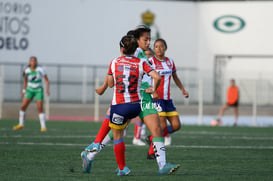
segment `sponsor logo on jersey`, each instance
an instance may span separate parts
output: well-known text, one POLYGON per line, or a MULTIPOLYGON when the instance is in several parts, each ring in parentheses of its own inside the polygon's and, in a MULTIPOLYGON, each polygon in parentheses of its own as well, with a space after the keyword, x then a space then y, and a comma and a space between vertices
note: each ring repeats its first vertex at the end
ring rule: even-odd
POLYGON ((124 66, 118 66, 118 69, 117 67, 118 71, 122 72, 124 70, 123 67, 124 66))
POLYGON ((167 70, 165 71, 158 71, 158 74, 163 75, 171 75, 172 74, 172 70, 167 70))

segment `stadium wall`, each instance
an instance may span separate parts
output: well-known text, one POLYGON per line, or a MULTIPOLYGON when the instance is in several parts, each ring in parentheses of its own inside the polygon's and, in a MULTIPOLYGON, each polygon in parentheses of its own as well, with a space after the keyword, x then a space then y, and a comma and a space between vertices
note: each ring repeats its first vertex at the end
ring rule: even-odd
MULTIPOLYGON (((178 67, 191 67, 199 70, 198 77, 204 79, 204 102, 212 102, 213 98, 215 55, 255 54, 262 55, 272 54, 273 26, 270 22, 273 17, 273 2, 207 2, 153 1, 107 0, 95 1, 83 0, 79 1, 71 0, 46 1, 40 0, 0 0, 0 62, 14 62, 23 63, 28 61, 29 56, 36 55, 41 63, 77 64, 100 65, 108 65, 111 59, 119 55, 118 41, 129 30, 142 23, 141 15, 148 11, 154 14, 153 32, 159 32, 162 37, 167 40, 168 46, 167 56, 173 57, 178 67), (222 23, 223 17, 228 19, 222 23)), ((243 68, 247 71, 247 67, 262 68, 249 64, 243 68)), ((239 74, 232 74, 237 78, 239 74)), ((188 80, 198 82, 194 80, 188 80)))
POLYGON ((266 81, 269 81, 269 85, 272 85, 273 58, 269 56, 273 54, 273 35, 272 37, 273 27, 271 21, 273 17, 273 2, 258 1, 252 2, 248 1, 246 2, 202 2, 197 4, 198 20, 198 48, 197 52, 198 58, 198 65, 200 76, 206 82, 205 93, 204 99, 208 101, 213 99, 214 76, 216 55, 226 55, 227 59, 225 63, 226 68, 223 68, 224 80, 223 85, 227 86, 229 78, 233 77, 241 82, 246 79, 257 80, 261 78, 261 73, 265 74, 270 76, 263 76, 266 81), (243 58, 231 58, 237 55, 241 56, 243 58), (246 59, 242 65, 242 59, 246 59), (262 58, 268 56, 267 59, 262 58), (236 61, 240 59, 240 63, 236 61))

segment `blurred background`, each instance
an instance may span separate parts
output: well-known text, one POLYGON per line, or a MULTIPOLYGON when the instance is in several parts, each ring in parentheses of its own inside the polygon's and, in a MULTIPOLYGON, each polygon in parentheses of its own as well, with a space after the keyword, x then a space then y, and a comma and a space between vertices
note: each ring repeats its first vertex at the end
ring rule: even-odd
MULTIPOLYGON (((240 91, 239 125, 262 126, 273 126, 273 26, 272 22, 273 14, 273 1, 199 1, 129 0, 102 0, 98 1, 82 0, 0 0, 0 114, 2 118, 17 119, 21 101, 20 97, 23 79, 22 74, 24 68, 28 63, 30 56, 37 56, 39 64, 46 68, 50 82, 50 97, 46 98, 45 105, 48 120, 102 120, 105 112, 109 106, 112 96, 112 90, 107 90, 105 94, 99 97, 95 95, 94 89, 102 84, 110 61, 119 55, 119 41, 123 35, 140 24, 146 24, 152 28, 152 41, 159 37, 165 39, 168 45, 166 56, 172 57, 176 64, 177 72, 185 87, 190 93, 190 99, 184 99, 179 89, 173 83, 172 88, 172 96, 181 115, 184 124, 209 124, 212 119, 216 117, 221 105, 225 103, 227 87, 231 78, 235 79, 240 91)), ((27 112, 27 119, 38 119, 34 101, 27 112)), ((225 125, 233 124, 233 110, 229 109, 224 117, 225 125)))

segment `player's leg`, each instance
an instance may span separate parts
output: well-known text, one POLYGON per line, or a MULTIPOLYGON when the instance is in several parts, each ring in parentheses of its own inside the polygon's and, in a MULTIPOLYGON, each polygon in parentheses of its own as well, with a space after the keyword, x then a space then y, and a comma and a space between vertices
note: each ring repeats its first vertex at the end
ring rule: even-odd
POLYGON ((17 130, 22 129, 24 128, 25 114, 27 108, 30 103, 31 102, 34 95, 33 92, 31 92, 27 90, 23 99, 19 113, 19 124, 14 126, 13 129, 13 130, 17 130))
POLYGON ((39 89, 39 90, 35 92, 36 103, 38 112, 39 113, 39 117, 41 128, 41 132, 45 132, 47 131, 46 126, 46 121, 44 112, 43 107, 44 94, 43 89, 39 89))
POLYGON ((39 115, 39 117, 41 128, 41 132, 45 132, 47 131, 46 124, 46 120, 45 115, 43 111, 43 101, 39 100, 37 101, 36 102, 39 115))
POLYGON ((237 126, 239 113, 238 112, 238 106, 234 106, 234 113, 235 115, 234 126, 237 126))
POLYGON ((105 118, 99 131, 94 141, 84 149, 87 151, 87 158, 91 161, 93 161, 96 155, 112 140, 113 140, 113 136, 112 131, 110 131, 109 123, 110 119, 110 108, 109 108, 106 113, 105 118))
POLYGON ((223 115, 225 111, 229 106, 226 104, 222 106, 219 111, 217 120, 219 123, 220 125, 222 121, 223 120, 221 120, 223 115))
MULTIPOLYGON (((170 146, 171 144, 171 136, 168 132, 164 137, 164 145, 166 146, 170 146)), ((167 122, 167 126, 171 125, 169 124, 171 123, 167 122)))
POLYGON ((128 175, 130 173, 130 169, 126 166, 125 161, 125 144, 123 138, 124 134, 124 130, 127 126, 128 124, 128 120, 135 117, 140 113, 141 109, 140 104, 138 103, 126 103, 128 104, 124 104, 112 105, 111 108, 110 118, 110 122, 109 126, 110 126, 113 133, 114 143, 114 151, 116 159, 118 166, 118 171, 117 175, 120 176, 128 175))
POLYGON ((144 122, 151 133, 152 134, 150 138, 152 138, 152 147, 154 151, 155 158, 156 158, 159 170, 158 174, 161 175, 171 174, 172 173, 176 171, 180 166, 179 164, 172 164, 166 163, 166 152, 164 144, 164 140, 162 136, 162 132, 159 121, 159 117, 158 114, 150 114, 144 117, 144 122))
POLYGON ((141 133, 143 124, 140 118, 138 117, 134 118, 133 120, 135 123, 135 130, 134 137, 132 143, 135 145, 140 146, 144 146, 145 144, 141 139, 141 133))

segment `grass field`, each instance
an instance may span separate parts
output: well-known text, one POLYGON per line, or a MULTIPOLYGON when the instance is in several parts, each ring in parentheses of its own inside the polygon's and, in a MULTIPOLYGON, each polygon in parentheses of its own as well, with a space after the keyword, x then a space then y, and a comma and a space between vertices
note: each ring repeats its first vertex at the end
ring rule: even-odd
POLYGON ((157 166, 155 161, 146 159, 148 147, 138 147, 131 144, 134 126, 130 125, 128 136, 125 140, 126 146, 126 164, 131 170, 131 175, 124 177, 117 177, 114 170, 117 166, 114 156, 112 145, 108 146, 96 157, 91 174, 86 174, 82 172, 80 153, 91 140, 93 140, 101 124, 102 123, 82 122, 48 122, 48 132, 41 133, 39 127, 39 121, 26 121, 26 126, 24 130, 14 132, 11 127, 18 122, 11 120, 0 120, 0 181, 13 180, 11 181, 20 180, 90 180, 94 181, 107 180, 153 181, 166 180, 170 181, 175 180, 251 180, 273 180, 273 128, 229 127, 183 126, 181 130, 172 136, 172 146, 167 147, 167 160, 171 163, 181 163, 181 168, 171 176, 157 176, 157 166))

